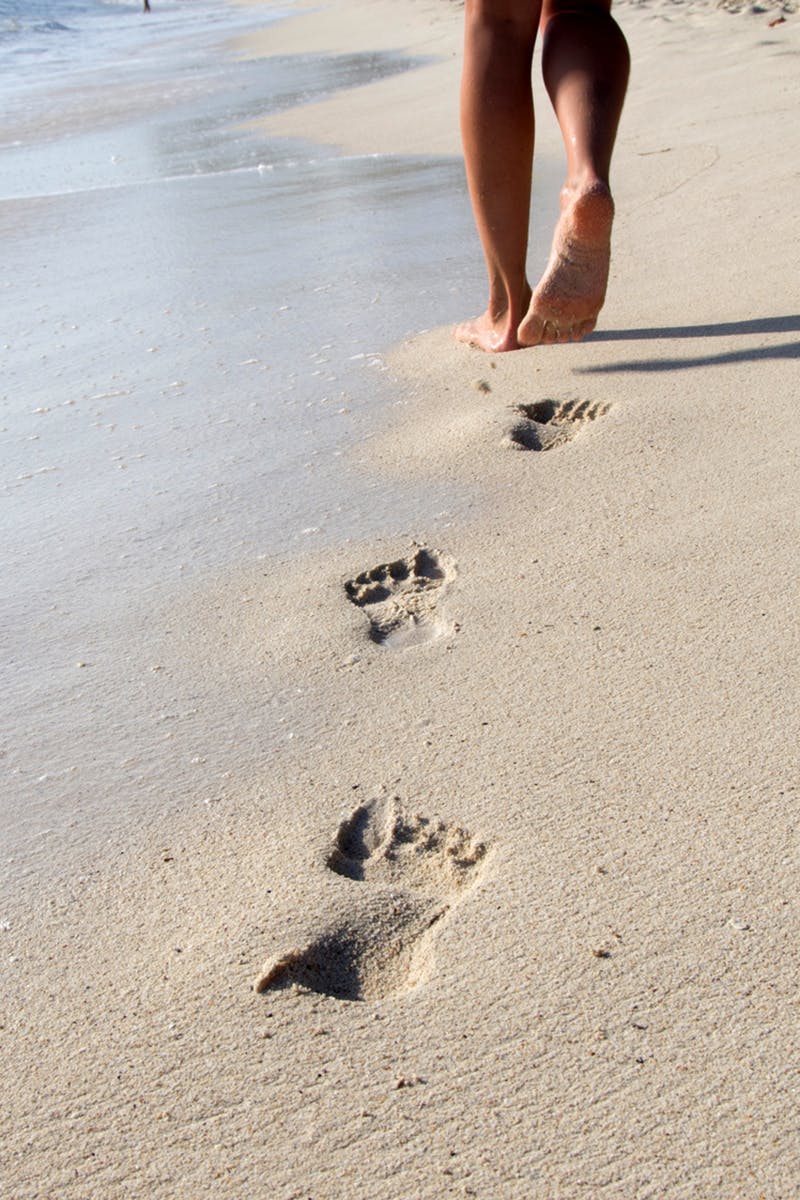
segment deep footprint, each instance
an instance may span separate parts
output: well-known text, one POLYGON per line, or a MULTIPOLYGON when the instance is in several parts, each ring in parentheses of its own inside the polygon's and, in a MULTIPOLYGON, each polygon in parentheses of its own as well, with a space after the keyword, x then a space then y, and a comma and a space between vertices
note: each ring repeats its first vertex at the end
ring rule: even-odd
POLYGON ((425 898, 395 893, 370 898, 367 907, 349 920, 326 929, 303 950, 294 950, 266 961, 253 985, 257 993, 294 986, 340 1000, 361 1001, 381 999, 409 991, 426 977, 430 968, 432 953, 432 928, 448 911, 447 904, 433 904, 425 898))
POLYGON ((572 439, 583 424, 606 414, 611 405, 597 402, 571 400, 559 403, 550 399, 545 399, 534 403, 515 405, 515 411, 522 419, 516 421, 508 431, 508 441, 517 448, 538 451, 549 450, 572 439))
POLYGON ((432 965, 433 928, 457 902, 459 894, 478 878, 487 847, 460 828, 417 815, 406 816, 396 799, 376 801, 358 807, 340 826, 325 864, 336 873, 372 886, 357 890, 358 899, 347 919, 328 926, 304 948, 276 956, 266 962, 254 983, 256 992, 295 986, 338 999, 356 1001, 379 999, 409 991, 428 976, 432 965))
POLYGON ((401 649, 433 640, 450 629, 437 613, 437 606, 443 587, 454 574, 453 563, 437 551, 419 548, 411 557, 379 566, 360 574, 345 584, 345 590, 351 602, 365 610, 370 622, 370 637, 377 643, 395 649, 401 649))

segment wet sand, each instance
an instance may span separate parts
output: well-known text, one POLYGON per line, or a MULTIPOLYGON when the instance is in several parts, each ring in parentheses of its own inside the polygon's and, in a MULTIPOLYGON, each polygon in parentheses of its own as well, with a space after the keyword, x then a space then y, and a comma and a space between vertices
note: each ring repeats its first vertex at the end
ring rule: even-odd
MULTIPOLYGON (((18 113, 13 146, 0 151, 0 231, 6 263, 2 475, 6 561, 4 731, 9 785, 4 800, 7 880, 35 888, 111 834, 194 802, 198 747, 220 746, 219 761, 203 791, 227 777, 230 738, 217 701, 198 706, 196 680, 164 669, 174 631, 152 619, 185 595, 189 581, 373 533, 404 532, 423 513, 456 515, 470 499, 445 481, 426 488, 344 472, 343 455, 371 435, 376 415, 396 402, 383 351, 407 333, 457 311, 459 281, 475 275, 470 216, 457 159, 341 156, 304 138, 268 139, 242 129, 254 112, 272 111, 409 69, 407 55, 373 53, 242 63, 218 48, 216 58, 178 59, 167 105, 110 114, 96 107, 103 74, 98 67, 84 91, 72 86, 71 132, 46 124, 30 142, 38 107, 18 113), (429 273, 433 253, 446 255, 454 274, 444 295, 429 273), (177 721, 192 745, 178 751, 177 721)), ((163 95, 165 79, 157 72, 146 95, 163 95)))
MULTIPOLYGON (((617 208, 610 287, 598 330, 587 342, 490 357, 458 344, 444 325, 377 347, 390 400, 381 421, 341 448, 344 486, 362 479, 368 497, 420 496, 418 512, 329 541, 259 554, 250 541, 137 603, 151 714, 185 778, 178 803, 151 804, 137 831, 119 830, 75 868, 11 892, 2 929, 9 1117, 4 1193, 22 1197, 431 1197, 791 1197, 798 1174, 794 1086, 797 952, 797 374, 796 183, 797 18, 770 29, 771 15, 660 4, 617 9, 635 62, 613 179, 617 208), (456 499, 422 511, 434 487, 456 499)), ((382 126, 384 151, 456 155, 452 114, 412 71, 263 119, 268 135, 338 141, 350 154, 369 153, 382 126)), ((338 49, 344 39, 419 55, 432 43, 456 74, 460 12, 442 4, 371 4, 352 0, 275 27, 251 52, 338 49)), ((452 321, 481 310, 481 271, 458 278, 452 321)), ((539 144, 546 161, 558 151, 558 134, 538 91, 539 144)), ((429 287, 453 288, 447 256, 431 256, 429 287)), ((557 213, 557 182, 539 198, 546 235, 557 213)), ((245 510, 223 500, 226 529, 245 510)), ((531 251, 546 262, 546 236, 531 251)))

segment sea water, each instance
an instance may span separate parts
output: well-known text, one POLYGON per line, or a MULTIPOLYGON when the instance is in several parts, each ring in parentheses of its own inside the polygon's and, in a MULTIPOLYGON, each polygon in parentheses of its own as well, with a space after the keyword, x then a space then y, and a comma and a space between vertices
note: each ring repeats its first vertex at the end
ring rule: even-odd
POLYGON ((4 858, 11 879, 55 868, 68 847, 154 809, 171 768, 166 758, 134 779, 125 767, 155 733, 137 696, 131 628, 141 629, 150 605, 161 605, 204 578, 368 534, 383 533, 402 549, 416 528, 451 519, 465 499, 433 481, 425 487, 361 475, 343 466, 347 454, 396 400, 381 353, 410 332, 463 317, 464 294, 480 295, 483 272, 458 160, 344 156, 309 142, 266 139, 247 125, 251 118, 416 66, 399 55, 294 56, 246 63, 228 49, 229 38, 281 14, 184 0, 155 0, 148 16, 136 5, 74 0, 0 0, 0 360, 0 531, 2 535, 3 797, 4 858))

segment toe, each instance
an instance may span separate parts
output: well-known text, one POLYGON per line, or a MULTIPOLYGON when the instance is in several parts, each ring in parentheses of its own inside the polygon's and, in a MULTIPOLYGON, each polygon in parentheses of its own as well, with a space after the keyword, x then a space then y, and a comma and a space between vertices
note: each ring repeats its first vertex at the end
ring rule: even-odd
POLYGON ((595 322, 591 320, 577 322, 569 326, 567 330, 561 330, 561 341, 573 343, 579 341, 589 333, 594 327, 595 322))
POLYGON ((557 328, 551 321, 544 321, 542 329, 541 344, 549 345, 554 344, 557 340, 557 328))
POLYGON ((528 315, 519 327, 517 335, 520 345, 526 347, 531 347, 540 344, 542 340, 544 327, 544 322, 539 318, 532 315, 528 315))
POLYGON ((454 330, 454 335, 455 339, 462 343, 475 348, 482 348, 481 339, 475 321, 467 321, 456 326, 454 330))
POLYGON ((596 318, 591 318, 591 319, 578 323, 574 328, 573 335, 573 340, 579 340, 583 338, 593 331, 596 325, 596 318))

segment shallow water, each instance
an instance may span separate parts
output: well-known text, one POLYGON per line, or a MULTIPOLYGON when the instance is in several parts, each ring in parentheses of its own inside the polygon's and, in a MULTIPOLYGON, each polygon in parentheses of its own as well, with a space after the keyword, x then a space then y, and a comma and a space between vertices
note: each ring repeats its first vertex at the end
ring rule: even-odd
MULTIPOLYGON (((254 20, 253 11, 172 4, 146 18, 129 6, 69 6, 76 32, 31 30, 23 67, 2 78, 11 117, 0 153, 0 220, 3 371, 0 458, 4 559, 4 855, 10 879, 57 869, 69 849, 182 796, 182 768, 167 757, 142 753, 156 735, 136 700, 142 686, 133 659, 147 653, 147 613, 210 575, 380 532, 407 542, 409 530, 453 519, 470 500, 443 487, 367 478, 343 467, 343 459, 395 400, 380 353, 409 333, 464 316, 464 296, 481 297, 483 269, 459 160, 342 157, 309 143, 264 139, 242 125, 255 115, 414 66, 397 55, 300 56, 263 62, 236 62, 224 48, 225 39, 254 20)), ((220 712, 192 712, 193 734, 202 745, 220 722, 220 712)))
MULTIPOLYGON (((173 21, 129 71, 118 66, 125 42, 142 35, 127 8, 113 36, 103 15, 90 64, 87 34, 79 52, 38 50, 48 61, 48 84, 28 66, 7 87, 12 117, 0 155, 0 215, 3 383, 0 458, 4 557, 5 855, 11 878, 56 867, 68 848, 163 803, 165 762, 148 786, 121 766, 151 733, 136 710, 136 688, 124 673, 149 603, 160 604, 206 574, 380 530, 390 534, 458 507, 458 496, 344 474, 343 451, 368 432, 375 415, 392 400, 379 351, 409 332, 456 315, 463 278, 475 270, 474 241, 459 162, 345 158, 309 144, 268 141, 238 127, 253 115, 412 66, 394 56, 303 57, 264 63, 236 63, 219 47, 220 37, 242 29, 238 9, 229 23, 199 19, 179 36, 173 21)), ((67 34, 33 29, 34 41, 67 34)))

